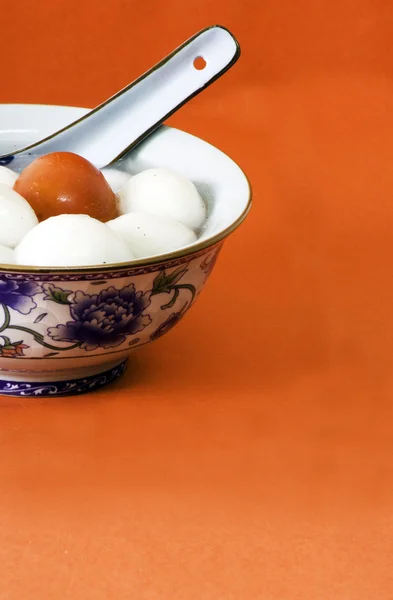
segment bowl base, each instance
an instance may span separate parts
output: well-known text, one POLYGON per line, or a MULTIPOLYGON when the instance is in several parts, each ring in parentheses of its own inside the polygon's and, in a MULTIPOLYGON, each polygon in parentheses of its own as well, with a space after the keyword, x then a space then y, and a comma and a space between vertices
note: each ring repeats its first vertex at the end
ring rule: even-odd
MULTIPOLYGON (((64 375, 60 378, 56 378, 56 373, 46 374, 46 379, 41 373, 41 377, 37 374, 32 374, 31 380, 28 373, 19 374, 15 373, 5 373, 0 371, 0 396, 31 397, 46 397, 67 396, 83 394, 96 390, 110 383, 123 374, 126 368, 127 360, 123 360, 108 369, 108 365, 100 365, 106 369, 100 372, 86 373, 84 377, 74 377, 81 374, 79 369, 69 371, 65 380, 64 375)), ((97 367, 94 371, 98 371, 97 367)))

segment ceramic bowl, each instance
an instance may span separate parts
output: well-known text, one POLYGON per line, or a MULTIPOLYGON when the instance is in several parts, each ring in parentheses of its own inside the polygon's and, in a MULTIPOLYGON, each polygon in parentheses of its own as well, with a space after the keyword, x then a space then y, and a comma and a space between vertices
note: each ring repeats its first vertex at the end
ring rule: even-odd
MULTIPOLYGON (((163 126, 127 157, 127 166, 132 173, 156 166, 172 168, 189 177, 196 185, 208 204, 209 217, 207 226, 196 243, 167 255, 120 264, 79 268, 30 268, 4 265, 0 270, 0 395, 49 396, 79 394, 94 390, 110 382, 124 372, 128 355, 140 346, 160 338, 179 322, 195 301, 212 271, 224 241, 246 216, 250 207, 250 189, 246 176, 230 158, 211 145, 185 132, 163 126)), ((88 112, 82 108, 32 105, 0 105, 0 154, 6 153, 45 137, 88 112)))

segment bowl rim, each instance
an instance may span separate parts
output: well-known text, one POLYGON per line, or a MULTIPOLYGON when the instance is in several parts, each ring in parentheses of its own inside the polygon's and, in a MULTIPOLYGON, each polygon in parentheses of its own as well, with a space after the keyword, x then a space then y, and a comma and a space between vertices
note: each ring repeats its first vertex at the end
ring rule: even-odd
MULTIPOLYGON (((188 136, 193 137, 214 148, 223 154, 239 168, 245 180, 248 190, 248 196, 246 205, 239 217, 223 230, 208 238, 192 244, 181 249, 151 257, 146 257, 123 262, 110 263, 99 265, 92 265, 68 267, 63 266, 53 267, 27 266, 29 265, 0 264, 0 272, 21 273, 51 273, 55 274, 76 273, 106 273, 110 271, 126 270, 130 271, 134 268, 146 267, 176 260, 188 256, 192 257, 195 254, 213 247, 222 242, 240 226, 247 216, 251 209, 253 192, 250 181, 248 177, 240 166, 229 156, 219 148, 203 139, 178 128, 163 124, 160 128, 170 129, 184 133, 188 136)), ((81 107, 47 104, 4 103, 3 106, 10 106, 14 105, 22 106, 60 108, 67 108, 90 111, 91 109, 81 107)), ((154 132, 150 135, 154 136, 154 132)))

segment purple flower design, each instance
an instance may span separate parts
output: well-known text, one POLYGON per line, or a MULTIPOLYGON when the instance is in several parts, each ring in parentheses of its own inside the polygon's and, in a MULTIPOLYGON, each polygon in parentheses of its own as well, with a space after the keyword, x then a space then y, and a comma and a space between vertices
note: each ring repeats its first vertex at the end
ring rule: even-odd
POLYGON ((150 336, 150 340, 155 340, 162 336, 175 326, 182 318, 184 313, 180 312, 176 312, 171 314, 150 336))
POLYGON ((92 351, 98 348, 109 348, 117 346, 124 342, 127 335, 134 334, 144 329, 151 321, 150 316, 142 314, 150 303, 150 292, 143 293, 135 291, 135 286, 131 284, 120 290, 113 287, 108 288, 95 295, 89 295, 79 291, 70 297, 70 309, 71 317, 75 320, 48 329, 48 335, 56 341, 73 342, 79 342, 81 348, 92 351))
POLYGON ((19 282, 11 280, 6 280, 4 281, 0 281, 0 303, 25 315, 29 314, 37 305, 32 298, 36 294, 40 292, 42 288, 32 281, 27 281, 19 282))

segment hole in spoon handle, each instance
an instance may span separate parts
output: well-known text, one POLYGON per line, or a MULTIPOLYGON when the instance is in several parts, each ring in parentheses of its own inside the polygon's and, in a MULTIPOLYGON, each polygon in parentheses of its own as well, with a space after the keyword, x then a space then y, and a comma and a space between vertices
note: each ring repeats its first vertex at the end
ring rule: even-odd
POLYGON ((196 70, 202 70, 206 68, 207 64, 205 59, 201 56, 198 56, 194 59, 193 64, 193 65, 196 70))

